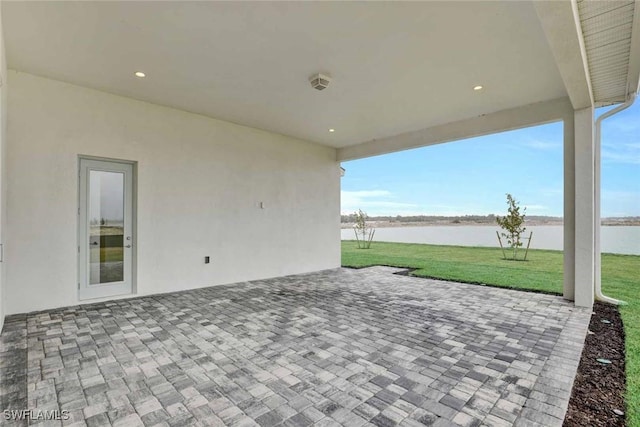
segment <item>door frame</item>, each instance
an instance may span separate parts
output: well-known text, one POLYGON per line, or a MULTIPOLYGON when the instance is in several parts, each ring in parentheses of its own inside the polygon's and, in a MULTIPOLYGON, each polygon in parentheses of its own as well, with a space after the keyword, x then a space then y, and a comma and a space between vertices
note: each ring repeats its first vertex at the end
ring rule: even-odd
POLYGON ((77 263, 76 267, 77 277, 77 289, 79 301, 96 299, 107 300, 115 297, 132 296, 137 293, 137 249, 138 245, 137 234, 137 161, 93 156, 89 155, 78 155, 77 164, 77 215, 76 219, 77 225, 77 263), (131 207, 131 231, 132 247, 130 248, 131 264, 131 289, 124 292, 110 293, 106 295, 93 295, 82 287, 82 275, 83 271, 81 267, 82 259, 82 249, 83 225, 81 212, 83 199, 81 193, 82 187, 81 182, 82 176, 82 161, 95 161, 115 163, 131 166, 131 195, 130 199, 131 207))

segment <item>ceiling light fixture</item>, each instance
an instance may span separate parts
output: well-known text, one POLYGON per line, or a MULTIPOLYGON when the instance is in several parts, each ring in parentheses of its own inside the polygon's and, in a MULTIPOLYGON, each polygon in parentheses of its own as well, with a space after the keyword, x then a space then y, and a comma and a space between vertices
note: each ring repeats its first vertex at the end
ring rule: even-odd
POLYGON ((483 86, 481 85, 478 85, 474 86, 473 90, 475 91, 479 91, 483 89, 483 86))
POLYGON ((327 131, 329 131, 331 133, 335 132, 335 129, 331 128, 327 131))
POLYGON ((147 77, 145 73, 141 71, 137 71, 136 73, 135 71, 135 76, 141 78, 147 77))

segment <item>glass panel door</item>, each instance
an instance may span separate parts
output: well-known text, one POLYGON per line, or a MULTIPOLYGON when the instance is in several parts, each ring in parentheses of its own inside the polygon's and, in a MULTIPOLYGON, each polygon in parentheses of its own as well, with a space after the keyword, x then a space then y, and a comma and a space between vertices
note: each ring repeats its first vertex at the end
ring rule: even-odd
POLYGON ((124 280, 124 184, 124 173, 96 170, 89 170, 89 242, 90 248, 89 265, 89 284, 92 285, 105 283, 120 282, 124 280))
POLYGON ((132 287, 133 236, 132 231, 133 214, 132 197, 133 183, 132 164, 88 159, 80 159, 79 257, 79 290, 81 299, 103 297, 131 293, 132 287))

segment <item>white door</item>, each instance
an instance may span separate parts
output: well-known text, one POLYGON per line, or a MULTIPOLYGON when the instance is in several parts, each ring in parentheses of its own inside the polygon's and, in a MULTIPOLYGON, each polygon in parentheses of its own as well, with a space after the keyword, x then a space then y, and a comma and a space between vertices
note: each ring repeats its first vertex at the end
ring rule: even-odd
POLYGON ((134 243, 133 226, 134 215, 133 208, 133 165, 129 163, 88 159, 81 158, 79 178, 79 265, 79 299, 90 299, 132 293, 132 269, 134 253, 133 247, 134 243))

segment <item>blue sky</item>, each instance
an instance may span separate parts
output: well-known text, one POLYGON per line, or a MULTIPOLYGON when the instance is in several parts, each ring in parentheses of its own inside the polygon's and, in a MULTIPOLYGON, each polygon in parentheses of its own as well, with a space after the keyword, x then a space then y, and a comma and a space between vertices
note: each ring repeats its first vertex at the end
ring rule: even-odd
MULTIPOLYGON (((342 214, 348 214, 360 209, 371 215, 434 215, 503 214, 506 210, 505 193, 511 193, 527 210, 528 215, 563 216, 563 180, 562 123, 553 123, 539 126, 347 162, 342 163, 347 172, 342 179, 342 214)), ((602 133, 602 216, 640 216, 640 99, 628 109, 604 121, 602 133)), ((598 109, 596 116, 607 110, 598 109)))

